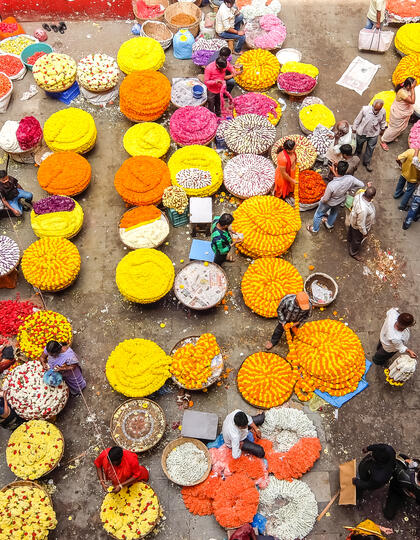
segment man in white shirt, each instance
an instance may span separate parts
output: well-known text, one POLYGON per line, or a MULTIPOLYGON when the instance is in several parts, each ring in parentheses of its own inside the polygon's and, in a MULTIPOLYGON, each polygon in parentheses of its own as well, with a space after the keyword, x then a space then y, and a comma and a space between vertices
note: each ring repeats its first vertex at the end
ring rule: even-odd
POLYGON ((350 215, 350 223, 347 238, 349 252, 350 256, 359 261, 362 259, 359 254, 363 240, 367 237, 368 232, 374 223, 376 214, 375 207, 372 201, 376 194, 376 189, 372 186, 367 188, 364 192, 360 192, 355 195, 352 208, 350 215))
POLYGON ((386 0, 370 0, 370 4, 369 9, 367 15, 367 23, 365 28, 370 29, 374 28, 380 29, 384 20, 385 16, 386 0))
POLYGON ((232 449, 232 456, 235 460, 241 456, 242 451, 250 453, 258 457, 263 458, 265 454, 263 447, 253 442, 255 437, 261 437, 261 432, 257 426, 261 425, 264 421, 265 417, 265 413, 252 417, 246 414, 238 408, 226 416, 222 428, 222 433, 226 446, 232 449))
POLYGON ((372 359, 375 364, 382 365, 396 353, 407 354, 413 358, 417 358, 417 354, 413 351, 407 348, 407 344, 410 336, 410 327, 414 326, 415 322, 413 315, 409 313, 400 313, 397 308, 391 308, 388 311, 380 333, 380 340, 377 346, 376 352, 372 359))
POLYGON ((240 53, 245 41, 245 32, 239 29, 243 20, 243 15, 238 13, 237 9, 234 5, 234 0, 224 0, 224 1, 219 8, 215 20, 215 30, 220 37, 227 40, 236 40, 235 51, 236 53, 240 53))

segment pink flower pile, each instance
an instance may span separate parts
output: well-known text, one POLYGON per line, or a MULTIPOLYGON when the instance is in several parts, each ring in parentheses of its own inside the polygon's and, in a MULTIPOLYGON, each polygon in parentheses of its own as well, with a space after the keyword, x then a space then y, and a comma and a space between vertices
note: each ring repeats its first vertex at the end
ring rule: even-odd
POLYGON ((25 151, 30 149, 37 145, 42 138, 43 134, 40 124, 36 118, 32 116, 27 116, 22 119, 19 123, 18 128, 16 132, 16 137, 21 149, 25 151))
POLYGON ((234 108, 237 115, 252 114, 257 114, 266 117, 271 112, 275 118, 277 118, 276 103, 273 99, 259 93, 250 92, 234 98, 234 108))
POLYGON ((410 132, 409 137, 409 144, 410 148, 419 149, 420 149, 420 120, 418 120, 413 126, 410 132))
POLYGON ((261 16, 259 23, 261 28, 264 32, 257 36, 254 40, 255 47, 263 49, 268 49, 275 48, 283 43, 286 38, 287 30, 286 32, 286 27, 282 21, 276 16, 271 14, 261 16))
POLYGON ((172 114, 170 121, 170 134, 173 140, 177 143, 184 146, 197 144, 206 145, 215 136, 218 124, 217 116, 206 108, 202 106, 186 106, 180 108, 172 114))
POLYGON ((288 72, 284 73, 280 73, 277 81, 280 88, 288 92, 301 93, 308 92, 314 88, 316 84, 316 79, 305 74, 293 72, 288 72))

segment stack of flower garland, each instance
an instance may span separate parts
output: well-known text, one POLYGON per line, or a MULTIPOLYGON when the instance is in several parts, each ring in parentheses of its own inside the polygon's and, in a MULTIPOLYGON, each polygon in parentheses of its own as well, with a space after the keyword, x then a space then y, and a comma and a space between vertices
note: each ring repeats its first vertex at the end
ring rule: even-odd
POLYGON ((73 58, 65 54, 49 53, 38 58, 33 66, 32 71, 35 81, 42 89, 51 92, 60 92, 70 88, 76 79, 76 63, 73 58))
POLYGON ((40 200, 33 204, 33 209, 31 212, 31 225, 34 232, 39 238, 48 237, 60 237, 69 239, 76 235, 82 228, 84 215, 82 208, 78 202, 69 197, 57 195, 54 195, 40 200))
POLYGON ((318 78, 319 72, 317 67, 311 64, 307 64, 299 62, 290 61, 282 65, 281 69, 281 73, 293 73, 304 74, 314 79, 318 78))
POLYGON ((194 64, 201 66, 207 66, 211 57, 223 47, 227 47, 227 41, 220 39, 206 39, 203 37, 199 37, 195 42, 192 47, 192 60, 194 64))
POLYGON ((46 474, 55 467, 63 454, 64 446, 64 440, 60 431, 56 426, 44 420, 32 420, 18 427, 12 434, 9 439, 6 451, 6 457, 7 463, 12 472, 17 476, 24 479, 36 479, 46 474))
POLYGON ((18 78, 19 80, 21 73, 25 74, 26 69, 20 58, 14 55, 10 54, 0 54, 0 72, 3 73, 12 80, 18 78))
POLYGON ((0 276, 4 276, 10 273, 18 265, 20 258, 20 250, 18 244, 8 236, 3 236, 3 234, 0 238, 0 276))
POLYGON ((159 203, 161 201, 164 189, 171 185, 170 174, 168 167, 162 160, 153 157, 145 156, 136 156, 125 160, 115 175, 114 181, 114 185, 117 191, 125 202, 131 205, 141 206, 159 203))
POLYGON ((49 291, 53 292, 61 290, 71 285, 75 280, 80 272, 81 260, 79 252, 76 246, 71 242, 64 238, 45 237, 31 244, 24 252, 21 264, 23 273, 25 278, 31 285, 44 291, 49 291))
POLYGON ((280 73, 277 80, 278 88, 286 93, 293 94, 307 94, 311 92, 315 87, 317 83, 317 79, 308 75, 304 73, 292 72, 287 72, 283 73, 280 73))
POLYGON ((225 131, 224 135, 225 141, 229 149, 235 153, 258 154, 262 154, 268 151, 275 141, 276 131, 275 127, 265 118, 257 114, 244 114, 233 119, 225 131))
POLYGON ((69 108, 58 111, 52 114, 45 123, 44 128, 44 138, 46 143, 52 151, 57 152, 68 151, 80 153, 85 153, 92 149, 95 144, 97 135, 97 131, 93 117, 87 112, 70 106, 69 108))
POLYGON ((44 190, 53 195, 73 196, 79 194, 86 189, 90 182, 91 178, 91 167, 88 161, 82 156, 74 152, 57 152, 49 156, 43 160, 38 170, 37 178, 40 185, 44 190))
POLYGON ((294 294, 303 290, 303 280, 296 268, 289 262, 279 258, 264 257, 254 261, 249 266, 242 279, 241 285, 241 289, 245 304, 253 311, 261 316, 271 318, 277 316, 277 309, 281 300, 285 295, 294 294))
POLYGON ((1 73, 0 74, 0 98, 2 98, 8 94, 10 93, 13 88, 13 85, 11 81, 5 74, 1 73))
POLYGON ((173 265, 170 259, 164 254, 154 249, 146 249, 136 250, 124 256, 117 266, 116 271, 116 283, 119 290, 122 295, 129 300, 139 303, 144 304, 155 302, 164 296, 169 292, 173 285, 175 275, 173 265))
POLYGON ((321 175, 315 171, 311 170, 307 170, 301 172, 299 176, 299 200, 301 204, 313 204, 319 202, 325 191, 326 185, 321 175))
POLYGON ((285 141, 289 139, 295 141, 296 144, 294 149, 297 156, 297 161, 300 170, 310 169, 315 163, 317 156, 317 151, 311 142, 304 135, 294 134, 283 137, 277 141, 276 141, 271 150, 271 157, 275 164, 277 164, 277 151, 279 147, 283 147, 285 141))
POLYGON ((3 538, 8 539, 23 537, 32 538, 38 540, 47 540, 50 530, 54 530, 57 524, 56 516, 47 493, 41 488, 33 484, 31 485, 12 485, 0 493, 0 506, 2 509, 0 516, 0 528, 3 538))
POLYGON ((391 106, 394 101, 396 97, 396 92, 392 90, 388 90, 390 91, 383 91, 376 94, 374 96, 370 102, 371 106, 376 99, 380 99, 384 101, 384 105, 383 107, 386 112, 386 118, 387 122, 389 122, 391 106))
POLYGON ((238 198, 245 199, 258 195, 266 195, 272 190, 275 180, 275 169, 270 160, 262 156, 253 154, 240 154, 229 160, 224 169, 224 183, 227 190, 238 198))
POLYGON ((221 185, 223 180, 223 174, 221 158, 216 151, 210 148, 197 145, 192 145, 177 150, 171 157, 168 162, 171 179, 173 185, 183 188, 188 196, 206 197, 211 195, 217 191, 221 185))
POLYGON ((234 98, 234 110, 233 112, 234 116, 248 114, 255 114, 263 116, 267 118, 273 126, 277 125, 282 115, 281 105, 275 99, 263 94, 254 92, 250 92, 234 98))
POLYGON ((309 400, 317 388, 323 392, 327 392, 335 396, 340 396, 350 393, 356 389, 365 371, 365 355, 359 339, 351 329, 339 321, 326 319, 307 323, 296 332, 295 340, 291 339, 290 330, 286 332, 290 352, 287 358, 299 372, 302 377, 296 382, 295 393, 301 401, 309 400))
POLYGON ((40 357, 44 349, 49 341, 54 340, 61 342, 71 343, 72 339, 72 327, 66 318, 61 314, 49 310, 45 311, 38 311, 28 316, 20 327, 17 337, 17 343, 22 353, 26 355, 29 359, 36 359, 40 357))
POLYGON ((315 148, 317 152, 319 157, 323 159, 329 149, 332 145, 334 140, 334 135, 333 131, 321 125, 315 127, 313 132, 308 135, 308 139, 312 144, 315 148))
POLYGON ((386 5, 386 10, 391 19, 391 23, 393 19, 394 20, 407 23, 419 21, 420 19, 420 6, 417 1, 409 0, 387 0, 386 5))
POLYGON ((150 205, 133 208, 127 211, 122 217, 119 224, 119 233, 121 241, 127 246, 134 249, 145 248, 155 248, 162 244, 169 234, 169 225, 167 219, 157 207, 150 205))
POLYGON ((37 42, 36 38, 28 35, 19 35, 14 37, 11 39, 4 39, 0 44, 0 50, 3 52, 14 54, 19 56, 24 49, 28 46, 37 42))
POLYGON ((132 156, 147 156, 159 158, 165 155, 169 149, 171 141, 167 130, 159 124, 151 122, 142 122, 144 123, 137 124, 128 129, 123 138, 123 145, 128 154, 132 156))
POLYGON ((178 144, 184 146, 197 144, 206 145, 214 138, 217 128, 217 118, 215 114, 211 112, 207 108, 200 106, 188 106, 177 109, 172 115, 170 121, 170 134, 173 140, 178 144))
POLYGON ((418 85, 420 82, 420 53, 416 54, 411 54, 406 56, 401 59, 394 72, 393 71, 392 80, 394 87, 404 82, 408 77, 412 77, 416 79, 418 85))
POLYGON ((406 24, 399 28, 395 36, 395 41, 394 41, 396 49, 404 54, 408 55, 415 54, 420 54, 420 23, 413 23, 409 24, 406 24))
POLYGON ((111 386, 117 391, 128 397, 133 397, 137 398, 147 396, 160 389, 170 376, 171 357, 167 356, 163 350, 157 344, 152 341, 143 339, 131 339, 120 342, 110 355, 106 364, 106 376, 111 386))
POLYGON ((113 537, 122 540, 134 540, 147 536, 153 529, 157 523, 160 515, 160 510, 159 501, 153 489, 148 485, 142 482, 137 482, 129 487, 124 487, 117 493, 108 493, 105 497, 101 507, 101 511, 100 515, 105 530, 113 537))
POLYGON ((255 47, 263 49, 273 49, 281 47, 287 35, 286 27, 282 21, 276 15, 266 14, 259 19, 259 25, 262 31, 253 40, 255 47))
POLYGON ((237 60, 235 64, 243 66, 243 71, 235 77, 236 82, 243 88, 248 91, 253 91, 266 90, 275 84, 280 70, 280 65, 275 55, 265 50, 259 49, 245 51, 237 60))
POLYGON ((0 132, 0 147, 7 152, 14 153, 26 152, 35 148, 42 139, 43 133, 40 124, 36 118, 32 116, 27 116, 18 121, 7 121, 4 123, 0 132))
MULTIPOLYGON (((125 78, 121 85, 119 90, 120 96, 120 110, 127 118, 135 122, 146 121, 153 121, 161 117, 168 107, 171 95, 171 85, 167 77, 159 72, 149 71, 133 72, 125 78)), ((147 38, 134 38, 137 39, 149 39, 147 38)))
POLYGON ((105 54, 95 53, 97 54, 91 54, 81 59, 77 66, 77 78, 82 87, 93 92, 104 92, 110 90, 116 86, 118 82, 119 72, 118 66, 114 58, 105 54))
POLYGON ((33 313, 35 306, 31 301, 21 301, 18 294, 16 300, 6 300, 0 301, 0 335, 3 337, 8 337, 15 336, 18 332, 20 327, 24 322, 27 317, 33 313))
POLYGON ((205 386, 212 373, 212 368, 211 364, 214 357, 221 352, 214 335, 210 333, 205 333, 200 336, 196 344, 189 343, 176 350, 173 356, 170 369, 172 374, 182 386, 188 389, 199 389, 205 386))
POLYGON ((134 37, 123 43, 118 51, 117 58, 118 65, 123 72, 127 74, 137 71, 153 70, 157 71, 163 66, 165 59, 165 54, 163 49, 159 42, 149 37, 134 37))
POLYGON ((176 186, 170 186, 165 189, 163 194, 162 201, 163 205, 167 208, 175 210, 178 214, 182 214, 188 206, 188 197, 184 189, 180 187, 176 186))
POLYGON ((412 127, 410 131, 409 138, 409 147, 415 149, 420 149, 420 121, 419 119, 412 127))
POLYGON ((335 119, 334 115, 331 110, 324 105, 320 104, 314 104, 302 108, 299 112, 299 121, 302 129, 303 125, 303 131, 313 132, 318 125, 322 125, 327 128, 332 128, 335 124, 335 119))
POLYGON ((179 485, 186 486, 196 485, 208 471, 208 458, 206 452, 191 442, 184 442, 171 450, 167 456, 166 461, 166 473, 173 482, 179 485))
POLYGON ((55 387, 44 384, 43 377, 45 372, 40 361, 33 360, 16 367, 7 373, 3 383, 3 390, 7 392, 7 400, 16 412, 20 416, 26 420, 38 419, 42 418, 49 419, 57 415, 64 407, 68 399, 69 391, 65 381, 55 387))

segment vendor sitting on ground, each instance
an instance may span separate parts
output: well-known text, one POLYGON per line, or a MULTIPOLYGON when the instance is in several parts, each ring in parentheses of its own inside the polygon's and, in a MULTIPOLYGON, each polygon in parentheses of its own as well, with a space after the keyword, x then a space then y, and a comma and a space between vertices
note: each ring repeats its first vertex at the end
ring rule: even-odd
POLYGON ((211 247, 215 255, 214 262, 221 266, 226 260, 232 245, 240 242, 240 239, 232 239, 231 235, 229 231, 229 226, 233 223, 234 217, 230 214, 225 213, 220 216, 215 216, 212 223, 211 230, 211 247))
POLYGON ((264 458, 265 454, 264 448, 254 442, 255 438, 261 438, 261 433, 258 427, 264 422, 265 416, 265 412, 253 417, 246 414, 238 408, 226 416, 222 428, 222 434, 226 446, 232 449, 232 457, 235 459, 239 458, 243 452, 247 452, 260 458, 264 458))
POLYGON ((243 19, 243 15, 239 13, 234 4, 234 0, 225 0, 220 6, 216 15, 215 22, 215 29, 218 35, 223 39, 236 41, 235 52, 240 53, 245 41, 245 32, 240 29, 243 19))
POLYGON ((111 482, 114 488, 112 492, 117 494, 123 487, 127 487, 139 481, 148 481, 149 477, 149 473, 147 469, 139 464, 137 455, 133 452, 129 451, 117 446, 104 449, 94 462, 97 470, 97 476, 105 492, 109 490, 105 482, 111 482))
MULTIPOLYGON (((348 167, 346 173, 346 174, 353 175, 357 170, 360 163, 360 159, 357 155, 353 155, 353 150, 351 144, 344 144, 340 146, 340 154, 337 155, 335 160, 330 161, 334 164, 338 163, 338 161, 344 161, 348 163, 348 167)), ((334 179, 334 174, 333 167, 330 166, 330 170, 328 178, 329 182, 334 179)))
POLYGON ((277 309, 278 319, 278 323, 273 333, 271 340, 266 343, 265 348, 269 350, 276 346, 284 332, 284 328, 287 323, 293 323, 293 327, 298 327, 309 319, 312 314, 312 305, 307 293, 302 291, 295 294, 290 294, 283 297, 277 309))
POLYGON ((49 341, 42 354, 40 360, 45 370, 51 369, 60 372, 64 380, 67 384, 72 395, 78 395, 86 386, 86 382, 82 374, 78 359, 76 355, 69 345, 65 342, 49 341))
POLYGON ((13 431, 26 420, 22 419, 8 403, 7 400, 7 392, 0 392, 0 426, 13 431))
POLYGON ((0 170, 0 197, 5 209, 11 212, 15 217, 20 217, 25 209, 28 211, 32 210, 32 204, 33 194, 22 189, 16 178, 9 176, 5 170, 0 170))

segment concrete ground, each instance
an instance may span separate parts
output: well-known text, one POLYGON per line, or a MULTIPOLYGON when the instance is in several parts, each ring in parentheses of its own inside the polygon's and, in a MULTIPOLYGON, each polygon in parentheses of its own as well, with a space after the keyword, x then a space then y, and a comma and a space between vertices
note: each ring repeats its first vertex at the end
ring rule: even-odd
MULTIPOLYGON (((92 112, 99 131, 95 149, 87 155, 93 170, 92 184, 78 199, 86 213, 83 229, 74 241, 82 256, 81 274, 73 287, 61 293, 44 295, 46 305, 71 319, 74 331, 74 348, 81 359, 88 385, 83 398, 73 398, 56 422, 65 435, 66 447, 62 466, 51 474, 48 481, 58 518, 58 528, 49 535, 51 539, 103 539, 107 537, 100 523, 99 511, 103 496, 92 461, 103 448, 112 444, 108 426, 112 413, 125 398, 111 390, 104 373, 106 359, 118 342, 128 338, 141 337, 154 340, 168 352, 182 337, 212 330, 228 356, 227 365, 234 369, 224 385, 193 396, 195 410, 217 412, 220 422, 228 412, 237 407, 252 412, 238 394, 235 382, 236 370, 247 355, 260 350, 276 323, 253 314, 244 305, 240 290, 241 278, 250 261, 242 256, 226 267, 233 296, 227 313, 221 307, 202 313, 189 313, 177 305, 172 293, 158 303, 143 307, 125 301, 118 292, 114 279, 116 265, 127 252, 117 237, 117 223, 126 207, 113 187, 113 175, 127 156, 122 145, 122 136, 132 124, 118 111, 118 104, 100 111, 79 98, 71 104, 92 112), (83 454, 82 459, 67 462, 83 454)), ((372 180, 377 188, 377 224, 364 254, 365 262, 359 263, 347 256, 343 211, 332 235, 323 230, 314 239, 304 230, 314 212, 302 213, 303 227, 285 258, 294 264, 306 279, 310 265, 335 277, 339 285, 339 294, 334 304, 323 312, 316 311, 315 318, 342 318, 360 336, 368 358, 373 354, 386 310, 397 305, 419 317, 419 225, 415 224, 406 232, 401 229, 404 214, 398 210, 392 194, 399 173, 395 163, 396 155, 407 148, 407 133, 385 153, 377 147, 373 160, 374 172, 370 175, 362 166, 357 175, 365 181, 372 180), (374 272, 380 266, 373 238, 396 258, 390 281, 382 282, 374 272), (364 270, 367 259, 374 273, 366 276, 364 270)), ((385 381, 382 369, 373 365, 368 375, 369 387, 337 411, 329 406, 310 413, 318 427, 323 446, 322 457, 304 478, 315 491, 321 511, 338 487, 338 464, 354 457, 360 460, 362 447, 377 442, 391 443, 396 449, 414 455, 419 448, 418 414, 420 385, 418 373, 401 389, 391 388, 385 381)), ((334 84, 357 54, 358 30, 364 25, 367 2, 284 0, 281 17, 287 25, 288 35, 284 46, 299 48, 303 54, 303 61, 316 64, 320 70, 319 84, 315 92, 335 113, 337 120, 347 118, 350 122, 377 91, 391 89, 391 75, 399 59, 393 48, 384 55, 359 54, 381 66, 370 87, 363 96, 334 84)), ((167 430, 159 445, 140 459, 150 469, 152 485, 161 501, 165 517, 155 536, 160 539, 222 540, 226 536, 213 517, 195 517, 185 509, 178 488, 167 481, 160 466, 161 452, 165 444, 180 433, 170 427, 183 418, 175 402, 176 390, 170 386, 168 393, 155 397, 167 414, 167 430)), ((419 539, 419 523, 416 506, 408 504, 391 524, 381 515, 386 491, 380 490, 367 495, 356 507, 341 507, 335 504, 307 538, 311 540, 336 540, 347 537, 343 526, 352 525, 367 517, 394 528, 393 540, 419 539)), ((57 51, 69 53, 78 60, 86 54, 99 51, 115 56, 120 44, 130 36, 131 23, 85 22, 69 23, 65 36, 49 33, 49 42, 57 51)), ((51 113, 66 106, 46 97, 42 91, 28 101, 20 101, 20 97, 33 81, 30 73, 17 83, 11 103, 2 120, 34 115, 43 123, 51 113)), ((171 229, 169 244, 161 249, 174 261, 176 272, 182 267, 181 259, 187 261, 191 239, 189 228, 171 229)), ((12 235, 24 249, 36 239, 26 214, 23 220, 0 221, 0 233, 12 235)), ((36 181, 36 167, 10 162, 7 170, 38 198, 45 195, 36 181)), ((175 60, 170 50, 162 71, 169 77, 194 74, 199 71, 191 62, 175 60)), ((287 99, 287 109, 278 126, 278 136, 299 133, 296 104, 287 99)), ((21 274, 16 291, 0 290, 0 299, 13 298, 17 291, 25 298, 33 292, 21 274)), ((0 486, 14 479, 3 460, 0 470, 0 486)), ((214 212, 234 210, 227 200, 215 203, 214 212)), ((420 337, 414 328, 410 347, 419 350, 420 337)), ((0 434, 2 456, 7 440, 6 432, 0 434)), ((30 32, 41 25, 35 21, 24 26, 30 32)), ((285 356, 287 347, 283 341, 276 352, 285 356)), ((269 93, 278 97, 277 88, 269 93)), ((162 120, 167 126, 168 112, 162 120)))

